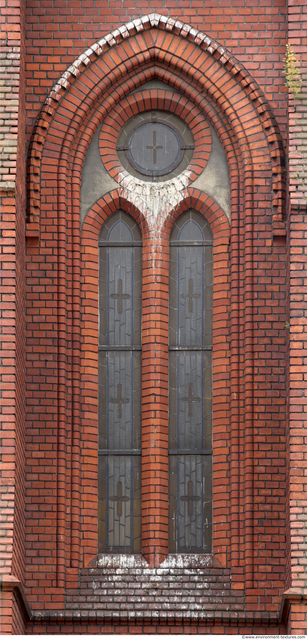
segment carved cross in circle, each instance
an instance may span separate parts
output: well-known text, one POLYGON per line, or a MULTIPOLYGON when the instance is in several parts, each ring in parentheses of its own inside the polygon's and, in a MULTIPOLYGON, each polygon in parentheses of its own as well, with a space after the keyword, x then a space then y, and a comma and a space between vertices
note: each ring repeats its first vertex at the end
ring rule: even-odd
POLYGON ((153 164, 156 165, 157 163, 157 150, 161 150, 165 148, 161 145, 157 145, 156 132, 154 129, 153 134, 153 144, 145 147, 147 148, 145 149, 152 150, 153 152, 153 164))
POLYGON ((193 416, 193 403, 199 403, 201 399, 193 396, 193 388, 192 383, 189 383, 189 386, 188 397, 181 398, 182 403, 183 402, 187 402, 188 404, 188 416, 191 417, 193 416))
POLYGON ((131 296, 128 294, 123 293, 123 284, 122 279, 118 279, 117 289, 117 293, 111 295, 110 297, 117 300, 117 310, 119 314, 121 314, 123 310, 123 306, 122 301, 125 299, 129 299, 131 296))
POLYGON ((119 383, 117 386, 117 398, 111 398, 110 402, 118 405, 118 419, 122 418, 122 404, 126 404, 129 403, 129 399, 123 399, 122 394, 122 384, 119 383))
POLYGON ((117 487, 117 495, 109 498, 112 501, 116 501, 117 503, 117 515, 120 516, 122 515, 122 503, 125 502, 129 501, 129 497, 126 497, 122 495, 122 482, 118 480, 117 487))
POLYGON ((193 299, 196 299, 200 297, 200 294, 193 293, 193 280, 189 278, 188 293, 186 294, 182 294, 181 297, 183 298, 187 298, 189 302, 189 313, 192 313, 193 311, 193 299))
POLYGON ((181 496, 181 501, 187 502, 188 504, 188 515, 191 516, 193 515, 193 503, 199 501, 201 497, 197 496, 193 496, 193 482, 189 480, 188 485, 188 491, 186 496, 181 496))

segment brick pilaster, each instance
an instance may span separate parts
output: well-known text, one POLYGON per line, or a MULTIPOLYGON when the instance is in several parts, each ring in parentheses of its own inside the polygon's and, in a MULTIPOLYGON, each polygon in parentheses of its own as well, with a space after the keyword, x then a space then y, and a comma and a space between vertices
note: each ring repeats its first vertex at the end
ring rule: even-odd
POLYGON ((307 147, 304 141, 307 122, 307 110, 303 103, 306 93, 307 76, 304 72, 307 58, 306 47, 307 7, 306 2, 297 3, 293 0, 288 1, 288 40, 299 62, 303 80, 302 89, 296 100, 289 94, 289 228, 289 350, 288 392, 289 408, 288 447, 288 553, 287 590, 285 595, 288 617, 288 630, 290 634, 307 634, 307 492, 306 478, 307 474, 307 403, 306 399, 307 377, 307 363, 306 359, 307 335, 306 305, 307 299, 306 277, 307 259, 307 187, 305 178, 307 169, 307 147))
POLYGON ((158 565, 168 552, 168 250, 163 245, 160 238, 154 232, 150 234, 149 241, 144 248, 143 277, 143 367, 142 456, 142 551, 151 566, 158 565))
MULTIPOLYGON (((1 0, 1 13, 0 52, 2 72, 1 91, 0 144, 0 259, 1 263, 0 298, 1 307, 0 338, 1 359, 0 386, 1 455, 0 482, 1 489, 0 504, 1 537, 0 542, 0 573, 19 581, 23 581, 24 553, 24 325, 24 261, 25 257, 24 242, 25 189, 24 94, 24 0, 1 0)), ((2 633, 24 633, 23 619, 13 590, 0 593, 0 628, 2 633)))

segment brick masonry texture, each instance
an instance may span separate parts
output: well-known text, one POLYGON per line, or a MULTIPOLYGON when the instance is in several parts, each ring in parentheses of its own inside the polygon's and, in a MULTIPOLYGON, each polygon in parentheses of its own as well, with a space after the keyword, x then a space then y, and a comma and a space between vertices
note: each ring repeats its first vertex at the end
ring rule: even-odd
MULTIPOLYGON (((33 171, 33 204, 30 197, 28 248, 28 285, 32 293, 28 307, 28 445, 28 479, 42 477, 42 485, 27 495, 27 558, 38 558, 26 565, 29 603, 37 616, 54 611, 54 590, 58 592, 58 607, 69 614, 67 579, 77 600, 75 580, 79 570, 95 558, 97 546, 96 486, 97 468, 97 326, 98 282, 97 242, 99 230, 107 216, 121 207, 138 221, 143 235, 143 508, 142 549, 154 582, 167 555, 167 384, 168 238, 174 219, 191 206, 208 219, 214 235, 214 315, 213 359, 214 413, 214 561, 219 564, 215 592, 228 580, 229 603, 226 594, 222 603, 211 593, 208 606, 236 613, 243 599, 246 610, 264 612, 269 603, 272 614, 269 624, 276 626, 279 603, 274 594, 282 591, 285 577, 283 564, 285 532, 284 508, 285 458, 284 424, 285 404, 282 386, 285 298, 285 261, 282 175, 280 169, 283 152, 278 126, 261 91, 246 72, 216 43, 179 23, 155 16, 134 22, 85 52, 51 92, 30 143, 29 172, 33 171), (189 114, 196 104, 216 128, 227 154, 232 188, 233 210, 232 227, 212 199, 186 183, 178 202, 165 199, 162 209, 153 210, 140 198, 135 200, 125 184, 98 200, 87 214, 80 233, 78 215, 82 163, 95 128, 122 96, 154 77, 171 85, 190 99, 189 114), (51 385, 59 380, 58 405, 42 394, 48 375, 40 363, 45 356, 41 341, 49 346, 50 364, 48 380, 51 385), (252 328, 262 321, 273 322, 272 310, 278 306, 270 338, 259 332, 251 343, 252 328), (35 585, 41 575, 48 584, 44 601, 37 602, 35 585), (250 393, 250 365, 254 357, 255 381, 261 402, 250 393), (265 403, 261 394, 263 374, 274 376, 265 403), (248 121, 247 146, 239 144, 244 114, 248 121), (48 296, 37 300, 36 288, 48 284, 48 296), (252 259, 258 281, 248 283, 252 259), (35 531, 42 529, 48 546, 43 547, 35 531), (63 184, 57 192, 49 189, 58 177, 63 184), (266 530, 270 543, 256 546, 266 530), (48 455, 48 476, 39 470, 48 455), (51 295, 55 280, 58 284, 58 301, 51 295), (245 460, 244 468, 238 476, 238 456, 245 460), (277 178, 277 202, 270 201, 275 183, 277 178), (59 155, 65 130, 65 159, 59 155), (50 501, 39 507, 46 490, 50 501), (271 445, 262 445, 264 429, 271 445), (270 203, 263 211, 263 193, 270 203), (252 598, 255 592, 260 603, 256 608, 252 598), (77 281, 71 280, 71 273, 81 273, 77 281), (271 294, 267 296, 266 282, 271 282, 271 294), (57 350, 53 341, 56 334, 60 337, 57 350), (239 352, 241 365, 238 376, 237 357, 239 352), (39 163, 40 181, 34 176, 39 163), (231 591, 228 575, 232 566, 231 591), (73 338, 73 360, 69 356, 73 338), (269 172, 272 163, 278 173, 269 172), (253 185, 248 176, 254 171, 253 185), (269 356, 264 359, 264 344, 269 356), (244 286, 244 299, 239 296, 244 286)), ((185 609, 185 589, 178 589, 175 597, 169 588, 165 606, 172 616, 185 609)), ((119 602, 107 602, 101 593, 95 610, 117 613, 119 602)), ((145 596, 141 578, 136 587, 142 595, 142 611, 148 614, 156 605, 145 596)), ((144 93, 127 100, 132 113, 149 99, 144 93)), ((191 574, 205 585, 204 575, 195 567, 191 574)), ((78 603, 85 616, 88 602, 78 603)), ((104 577, 109 570, 99 569, 104 577)), ((170 109, 178 108, 173 100, 170 109)))
MULTIPOLYGON (((24 309, 25 289, 25 160, 25 101, 24 68, 25 45, 24 38, 24 3, 8 1, 1 2, 0 52, 2 72, 1 76, 0 159, 0 200, 1 310, 1 377, 0 418, 1 426, 0 511, 1 533, 0 541, 1 577, 11 573, 24 581, 24 508, 25 410, 24 406, 25 390, 25 321, 24 309)), ((14 594, 6 592, 1 594, 0 610, 3 615, 3 632, 24 633, 24 620, 14 594)))
POLYGON ((217 2, 204 3, 199 0, 155 0, 136 4, 131 0, 109 1, 105 0, 84 2, 78 0, 57 5, 50 1, 39 2, 35 1, 27 2, 26 19, 27 53, 26 73, 29 78, 27 97, 30 135, 38 111, 47 93, 70 64, 94 42, 120 26, 141 16, 156 12, 165 16, 181 20, 195 28, 205 32, 236 56, 264 90, 277 118, 284 135, 286 134, 286 94, 281 72, 287 34, 287 2, 279 0, 273 2, 234 0, 224 0, 217 2))
POLYGON ((307 5, 290 0, 150 0, 136 3, 131 0, 0 0, 3 104, 0 123, 1 254, 1 532, 0 629, 2 633, 178 633, 307 634, 306 529, 305 341, 305 284, 306 204, 304 196, 305 146, 305 85, 295 104, 287 95, 281 68, 287 40, 291 43, 302 65, 306 64, 307 5), (173 222, 191 207, 209 221, 214 236, 213 427, 214 440, 213 503, 213 555, 168 556, 167 542, 168 500, 168 241, 173 222), (142 556, 97 556, 97 447, 98 233, 104 221, 119 208, 135 218, 143 235, 142 556), (114 149, 114 122, 150 108, 163 108, 189 119, 197 132, 206 120, 215 129, 227 157, 231 190, 231 223, 214 199, 192 184, 210 156, 197 151, 187 172, 150 200, 120 173, 114 149), (118 182, 92 205, 80 229, 80 193, 84 158, 99 124, 105 127, 99 144, 104 166, 118 182), (141 88, 153 79, 165 84, 165 89, 141 88))
POLYGON ((289 218, 288 235, 290 268, 289 281, 289 355, 288 378, 288 422, 289 474, 288 487, 289 523, 288 536, 287 595, 292 605, 290 612, 288 626, 289 632, 297 633, 306 628, 306 589, 307 585, 306 560, 307 539, 306 520, 307 509, 305 477, 306 473, 305 399, 306 367, 304 356, 306 345, 304 337, 306 333, 306 280, 304 276, 306 261, 306 187, 305 183, 306 161, 306 144, 305 140, 306 130, 306 42, 307 8, 305 4, 301 6, 289 1, 289 40, 301 64, 302 72, 302 90, 297 100, 289 99, 289 218))

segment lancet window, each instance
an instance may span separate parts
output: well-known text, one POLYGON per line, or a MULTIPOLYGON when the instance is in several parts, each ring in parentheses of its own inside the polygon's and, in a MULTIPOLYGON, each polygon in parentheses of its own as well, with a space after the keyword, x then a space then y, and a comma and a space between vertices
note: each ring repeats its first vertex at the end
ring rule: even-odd
MULTIPOLYGON (((213 304, 212 281, 212 257, 213 241, 210 226, 202 216, 191 210, 179 217, 173 228, 170 240, 169 365, 169 553, 210 553, 212 549, 212 308, 213 304)), ((99 239, 99 510, 99 551, 110 553, 137 553, 141 551, 141 276, 141 233, 134 219, 119 210, 103 225, 99 239)))
POLYGON ((193 211, 189 211, 178 219, 173 228, 170 240, 170 273, 169 378, 169 475, 170 479, 169 506, 169 552, 211 552, 212 526, 212 315, 213 297, 212 256, 213 242, 211 228, 202 216, 193 211))
POLYGON ((141 335, 141 235, 138 227, 132 218, 123 212, 118 211, 106 221, 102 228, 99 239, 99 434, 99 552, 136 553, 141 551, 141 335))

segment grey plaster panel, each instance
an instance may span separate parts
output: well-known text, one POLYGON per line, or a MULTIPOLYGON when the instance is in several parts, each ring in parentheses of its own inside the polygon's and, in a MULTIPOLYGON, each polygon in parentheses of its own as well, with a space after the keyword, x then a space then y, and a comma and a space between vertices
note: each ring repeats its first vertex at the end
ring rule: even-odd
POLYGON ((100 156, 99 149, 99 137, 101 126, 100 126, 94 135, 87 151, 82 171, 81 190, 81 226, 87 213, 93 204, 100 198, 110 191, 118 188, 118 183, 110 177, 105 169, 100 156))
POLYGON ((230 197, 230 188, 229 171, 225 152, 221 143, 216 133, 212 127, 210 127, 212 136, 212 149, 208 163, 201 175, 197 178, 193 184, 194 187, 204 192, 213 198, 223 210, 229 221, 231 216, 230 197))

